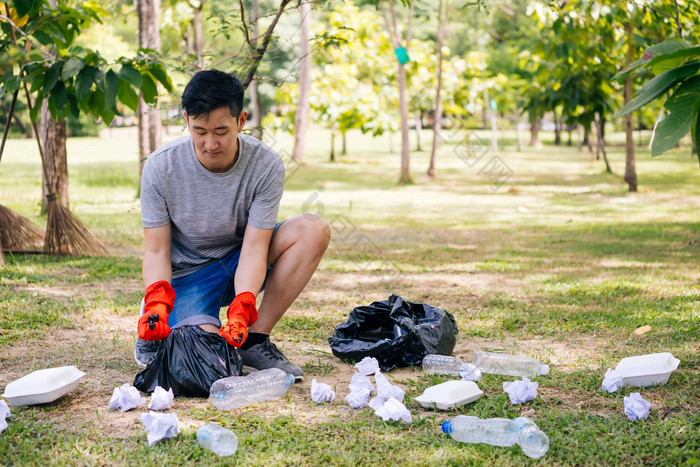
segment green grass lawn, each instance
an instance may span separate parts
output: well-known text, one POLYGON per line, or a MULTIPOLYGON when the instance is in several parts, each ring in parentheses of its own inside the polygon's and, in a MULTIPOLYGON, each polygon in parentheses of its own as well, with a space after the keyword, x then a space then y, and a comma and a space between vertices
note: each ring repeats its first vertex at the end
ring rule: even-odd
MULTIPOLYGON (((686 147, 651 161, 646 149, 638 148, 639 193, 629 194, 623 181, 624 146, 608 148, 615 175, 605 174, 604 165, 566 146, 514 151, 512 140, 501 154, 470 152, 462 145, 467 133, 447 137, 439 153, 437 179, 426 177, 431 133, 422 134, 423 151, 411 154, 414 184, 398 187, 399 137, 394 135, 394 153, 389 153, 389 136, 375 139, 351 132, 347 136, 348 154, 328 163, 330 135, 321 129, 310 132, 305 163, 290 165, 279 218, 315 211, 329 221, 334 237, 315 277, 272 333, 291 360, 305 368, 308 377, 284 398, 226 413, 199 399, 177 399, 173 408, 181 421, 181 435, 148 448, 139 418, 141 408, 124 414, 106 409, 113 387, 132 381, 138 370, 132 356, 138 302, 141 296, 140 257, 143 241, 137 192, 136 134, 112 130, 101 137, 69 140, 70 207, 108 247, 110 257, 53 258, 40 255, 6 255, 7 266, 0 270, 0 387, 36 369, 74 364, 87 374, 77 391, 47 406, 13 407, 8 429, 0 435, 0 464, 108 464, 377 465, 510 465, 693 464, 700 459, 700 406, 698 341, 700 334, 700 168, 686 147), (474 350, 487 349, 541 358, 553 367, 549 375, 537 378, 539 397, 528 404, 512 406, 502 388, 505 377, 485 375, 478 385, 486 394, 476 402, 451 412, 425 411, 413 399, 428 386, 447 380, 412 369, 394 370, 388 376, 407 391, 405 402, 413 417, 413 424, 385 423, 369 410, 353 411, 344 400, 353 368, 332 356, 326 340, 354 307, 385 298, 396 292, 408 300, 440 306, 455 315, 460 331, 454 353, 469 361, 474 350), (526 458, 519 449, 459 444, 440 431, 441 422, 458 414, 492 417, 530 416, 550 438, 550 452, 538 462, 526 458), (601 391, 604 372, 626 356, 669 351, 682 362, 666 386, 625 389, 614 395, 601 391), (233 458, 220 458, 196 445, 196 427, 211 420, 233 429, 239 435, 239 450, 233 458), (637 391, 654 405, 647 421, 629 421, 623 411, 623 397, 637 391), (314 405, 308 393, 313 377, 334 386, 338 397, 330 404, 314 405), (644 334, 633 332, 644 325, 652 328, 644 334)), ((40 213, 40 168, 33 140, 10 140, 0 167, 0 202, 43 226, 47 220, 40 213)), ((266 140, 284 156, 292 149, 289 134, 266 140)), ((471 135, 490 142, 488 132, 471 135)))

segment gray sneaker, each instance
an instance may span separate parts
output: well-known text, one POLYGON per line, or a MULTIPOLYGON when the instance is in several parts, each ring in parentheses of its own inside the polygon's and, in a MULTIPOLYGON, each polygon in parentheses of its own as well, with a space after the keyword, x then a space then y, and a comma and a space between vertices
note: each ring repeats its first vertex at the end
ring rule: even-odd
POLYGON ((246 350, 238 350, 242 360, 243 370, 248 372, 258 370, 262 370, 275 367, 281 369, 287 373, 292 374, 295 378, 295 382, 299 382, 303 380, 303 369, 292 364, 272 342, 267 340, 259 344, 257 344, 246 350))
POLYGON ((134 358, 139 367, 145 368, 155 356, 158 351, 162 346, 164 341, 148 341, 137 337, 134 349, 134 358))

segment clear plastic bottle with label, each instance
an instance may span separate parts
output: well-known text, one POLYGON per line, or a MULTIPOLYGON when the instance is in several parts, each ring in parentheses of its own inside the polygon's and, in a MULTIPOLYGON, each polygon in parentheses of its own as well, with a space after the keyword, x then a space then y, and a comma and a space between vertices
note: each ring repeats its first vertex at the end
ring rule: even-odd
POLYGON ((459 357, 433 354, 429 354, 424 357, 422 364, 423 371, 428 374, 443 374, 455 376, 460 376, 463 380, 478 381, 481 377, 481 372, 472 364, 462 361, 459 357))
POLYGON ((540 430, 534 422, 526 417, 521 417, 511 420, 501 418, 481 419, 477 417, 460 415, 449 421, 445 421, 442 425, 443 432, 448 433, 455 440, 467 443, 484 443, 492 445, 505 447, 518 444, 527 456, 533 458, 539 458, 545 455, 549 447, 549 440, 546 434, 540 430))
POLYGON ((294 376, 276 368, 272 368, 253 372, 246 376, 233 376, 220 379, 213 383, 210 389, 210 400, 219 410, 232 410, 256 402, 279 398, 286 394, 289 388, 294 382, 294 376))
POLYGON ((547 375, 549 372, 549 366, 533 358, 480 351, 474 352, 473 363, 481 372, 486 373, 501 375, 521 377, 534 377, 540 375, 547 375))
POLYGON ((236 452, 238 445, 238 440, 236 435, 232 431, 213 423, 207 423, 198 429, 197 434, 197 440, 200 445, 220 456, 228 456, 232 455, 236 452))

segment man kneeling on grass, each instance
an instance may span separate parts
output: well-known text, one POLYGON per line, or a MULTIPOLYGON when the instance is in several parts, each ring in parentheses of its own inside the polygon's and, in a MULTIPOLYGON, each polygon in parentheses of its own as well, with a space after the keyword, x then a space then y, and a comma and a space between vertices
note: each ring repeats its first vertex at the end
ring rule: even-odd
POLYGON ((141 187, 141 203, 145 242, 143 277, 146 290, 135 349, 135 360, 144 367, 153 358, 172 328, 195 324, 210 332, 217 332, 239 350, 245 370, 277 367, 303 380, 303 371, 288 360, 269 339, 270 332, 305 286, 318 266, 330 240, 330 227, 320 216, 304 214, 276 223, 285 177, 284 163, 276 152, 252 136, 241 134, 248 114, 242 110, 244 89, 235 77, 217 70, 199 71, 187 85, 182 96, 182 108, 190 134, 165 145, 150 155, 144 166, 141 187), (220 307, 227 307, 227 322, 222 327, 219 317, 220 307), (256 295, 265 289, 260 309, 256 310, 256 295))

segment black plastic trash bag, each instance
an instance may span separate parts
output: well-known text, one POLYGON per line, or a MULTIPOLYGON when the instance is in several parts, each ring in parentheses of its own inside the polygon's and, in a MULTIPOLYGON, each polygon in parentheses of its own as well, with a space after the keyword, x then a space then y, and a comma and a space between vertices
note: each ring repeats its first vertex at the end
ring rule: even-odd
POLYGON ((174 396, 208 397, 211 385, 217 380, 225 377, 241 375, 242 364, 237 350, 230 346, 224 338, 216 334, 205 331, 198 326, 185 326, 171 330, 170 334, 153 359, 145 369, 136 375, 133 385, 142 392, 152 393, 157 385, 167 390, 172 388, 174 396))
POLYGON ((455 345, 458 329, 453 315, 440 308, 425 304, 408 302, 394 293, 388 300, 374 302, 368 306, 356 307, 349 315, 349 320, 335 327, 335 334, 328 339, 334 355, 342 359, 357 362, 368 356, 376 358, 382 370, 387 371, 397 366, 401 367, 420 364, 425 354, 451 355, 455 345))

